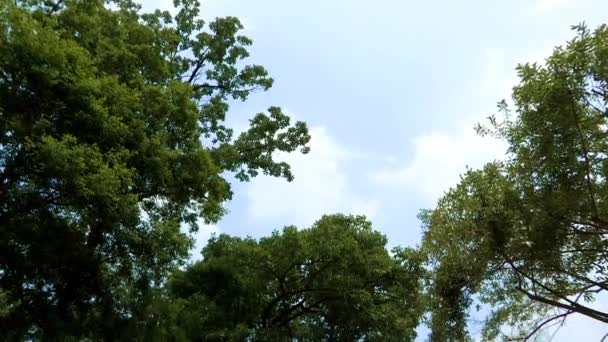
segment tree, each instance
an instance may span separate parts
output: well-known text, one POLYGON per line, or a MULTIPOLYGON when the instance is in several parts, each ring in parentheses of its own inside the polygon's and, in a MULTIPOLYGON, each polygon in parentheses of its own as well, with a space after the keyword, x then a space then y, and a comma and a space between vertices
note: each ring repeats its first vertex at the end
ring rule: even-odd
POLYGON ((435 209, 421 214, 426 227, 423 246, 435 271, 434 284, 431 288, 433 323, 433 334, 445 336, 462 334, 466 313, 474 295, 493 309, 485 324, 484 338, 493 339, 502 334, 501 327, 507 325, 521 328, 509 338, 527 340, 546 327, 563 322, 571 313, 583 315, 608 324, 608 311, 595 308, 589 305, 597 295, 608 291, 607 265, 608 259, 608 142, 607 138, 608 64, 608 27, 603 25, 592 32, 581 25, 574 28, 579 34, 564 47, 558 47, 543 65, 527 64, 517 67, 521 83, 513 89, 514 116, 504 100, 499 106, 505 120, 490 117, 491 128, 478 127, 482 134, 494 134, 509 143, 508 160, 489 164, 481 170, 469 170, 458 185, 445 194, 435 209))
POLYGON ((291 341, 294 337, 301 341, 394 341, 413 340, 422 311, 420 295, 423 276, 422 260, 416 251, 407 249, 394 249, 392 257, 385 248, 387 241, 383 235, 371 229, 371 224, 362 217, 334 215, 323 217, 309 229, 299 230, 291 226, 259 240, 221 235, 211 239, 202 252, 203 259, 182 272, 176 273, 169 283, 173 303, 184 311, 179 316, 180 325, 190 340, 256 340, 291 341))
POLYGON ((0 5, 0 291, 3 303, 0 318, 0 335, 4 339, 38 338, 65 340, 71 337, 115 340, 127 326, 138 320, 138 316, 166 281, 168 272, 184 262, 192 242, 179 228, 185 222, 196 232, 196 221, 215 222, 224 214, 222 204, 231 198, 231 188, 224 176, 228 171, 244 182, 260 173, 293 179, 289 166, 272 158, 273 151, 307 151, 309 136, 304 122, 292 123, 276 106, 252 118, 249 129, 234 139, 232 130, 224 124, 230 100, 246 100, 252 91, 269 89, 274 81, 261 65, 242 65, 252 40, 239 34, 242 24, 234 17, 218 18, 206 25, 199 17, 198 0, 176 0, 177 14, 173 17, 167 12, 141 13, 140 7, 129 0, 57 0, 1 0, 0 5))

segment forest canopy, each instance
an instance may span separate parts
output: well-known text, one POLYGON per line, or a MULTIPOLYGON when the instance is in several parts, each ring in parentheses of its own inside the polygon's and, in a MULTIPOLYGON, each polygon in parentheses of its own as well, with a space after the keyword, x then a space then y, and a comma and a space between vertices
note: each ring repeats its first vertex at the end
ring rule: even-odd
POLYGON ((410 341, 421 338, 420 327, 428 326, 430 341, 464 341, 473 339, 467 324, 476 305, 486 309, 482 340, 527 340, 577 314, 608 324, 608 312, 592 303, 608 290, 608 142, 608 27, 574 26, 575 37, 554 51, 543 63, 517 65, 519 80, 509 101, 502 101, 487 124, 476 127, 479 134, 500 139, 508 145, 507 156, 470 170, 429 209, 419 214, 424 230, 420 246, 396 247, 364 216, 328 213, 308 227, 269 227, 274 233, 260 238, 221 234, 212 236, 201 251, 193 250, 199 223, 215 224, 227 213, 225 204, 233 198, 234 182, 247 182, 261 175, 293 181, 291 165, 277 158, 277 152, 308 154, 311 137, 305 122, 293 122, 278 105, 251 116, 246 128, 238 133, 228 116, 232 105, 273 87, 274 80, 263 66, 249 63, 252 40, 243 34, 243 24, 235 16, 203 21, 198 0, 174 0, 175 10, 146 12, 131 0, 0 0, 0 339, 7 340, 116 341, 410 341), (193 263, 190 253, 200 253, 201 259, 193 263))

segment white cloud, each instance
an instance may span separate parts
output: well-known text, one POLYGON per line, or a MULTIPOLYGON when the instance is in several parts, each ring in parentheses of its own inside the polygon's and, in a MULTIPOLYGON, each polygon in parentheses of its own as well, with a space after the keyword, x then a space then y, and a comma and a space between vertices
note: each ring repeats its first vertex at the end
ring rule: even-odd
POLYGON ((500 142, 491 138, 483 138, 477 135, 471 125, 467 128, 455 133, 433 132, 415 138, 413 142, 415 150, 413 159, 401 167, 393 167, 378 171, 371 176, 372 180, 379 184, 406 187, 424 195, 426 201, 434 201, 446 190, 457 183, 459 179, 459 175, 465 171, 466 167, 477 168, 493 160, 504 156, 505 146, 500 142))
POLYGON ((458 182, 461 174, 465 172, 467 167, 478 168, 491 161, 504 158, 507 147, 505 143, 490 137, 480 137, 473 129, 477 123, 486 123, 488 114, 496 112, 496 103, 502 99, 510 99, 511 89, 518 81, 514 68, 518 63, 531 62, 543 63, 545 58, 551 54, 552 47, 546 46, 536 50, 510 54, 500 49, 486 49, 480 53, 483 62, 474 80, 448 97, 446 102, 455 105, 441 110, 457 111, 444 114, 446 115, 458 115, 460 123, 452 129, 444 130, 431 130, 410 140, 413 147, 413 155, 405 162, 396 162, 393 156, 386 157, 385 166, 370 175, 370 179, 377 184, 388 186, 397 186, 417 192, 427 204, 432 205, 443 193, 458 182), (476 113, 477 115, 466 115, 466 113, 476 113))
POLYGON ((361 156, 358 152, 346 149, 333 139, 324 127, 317 126, 310 129, 311 139, 311 152, 305 156, 298 153, 284 154, 277 154, 277 159, 284 160, 290 164, 295 177, 292 183, 265 176, 258 177, 252 181, 247 191, 249 202, 249 212, 252 218, 259 220, 270 220, 279 222, 283 224, 294 224, 300 227, 305 227, 310 225, 324 214, 338 213, 364 214, 372 218, 377 210, 377 202, 356 194, 352 190, 353 185, 346 172, 346 163, 361 156))
POLYGON ((495 112, 496 102, 503 98, 508 98, 512 87, 516 82, 515 74, 513 70, 516 60, 510 59, 500 50, 489 49, 482 53, 484 63, 480 68, 477 79, 448 98, 448 102, 459 103, 462 108, 457 109, 453 107, 443 110, 457 110, 457 113, 446 113, 446 115, 461 114, 459 126, 446 130, 432 130, 416 137, 410 141, 413 146, 413 155, 406 162, 396 163, 392 161, 383 168, 371 174, 370 179, 378 185, 401 187, 419 194, 427 205, 431 205, 447 190, 458 182, 461 174, 466 171, 466 167, 477 168, 496 159, 501 159, 505 156, 506 147, 504 143, 489 137, 480 137, 474 130, 475 123, 484 122, 488 113, 495 112), (461 115, 466 112, 482 114, 478 116, 461 115))
POLYGON ((568 6, 572 1, 570 0, 539 0, 535 2, 535 7, 538 12, 545 13, 553 11, 562 9, 568 6))

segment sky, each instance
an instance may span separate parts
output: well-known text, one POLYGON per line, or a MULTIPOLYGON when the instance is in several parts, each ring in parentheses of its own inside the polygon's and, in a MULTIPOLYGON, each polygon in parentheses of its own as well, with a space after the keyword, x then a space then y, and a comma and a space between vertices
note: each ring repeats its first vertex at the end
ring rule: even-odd
MULTIPOLYGON (((519 63, 543 61, 553 49, 574 36, 570 26, 584 22, 593 28, 606 20, 608 4, 605 0, 522 0, 500 1, 466 0, 455 1, 359 0, 202 0, 202 18, 208 20, 221 16, 236 16, 244 23, 246 34, 254 41, 249 62, 264 65, 276 82, 270 91, 253 94, 246 103, 232 103, 228 121, 235 127, 245 127, 249 118, 273 105, 279 105, 294 118, 308 123, 312 137, 310 154, 277 155, 291 164, 295 177, 293 182, 261 176, 248 183, 233 183, 234 199, 227 204, 228 214, 215 225, 203 227, 197 238, 197 253, 212 233, 259 237, 288 225, 308 227, 324 214, 338 213, 365 214, 373 223, 375 228, 388 236, 390 246, 414 246, 421 241, 421 225, 416 216, 421 209, 433 207, 439 197, 459 180, 466 167, 476 168, 504 156, 505 146, 502 142, 476 136, 473 126, 495 112, 497 102, 510 96, 510 88, 518 82, 514 67, 519 63)), ((584 317, 572 317, 552 341, 599 340, 608 330, 584 317)), ((144 0, 144 9, 172 8, 172 0, 144 0)), ((608 305, 608 299, 597 304, 608 305)))

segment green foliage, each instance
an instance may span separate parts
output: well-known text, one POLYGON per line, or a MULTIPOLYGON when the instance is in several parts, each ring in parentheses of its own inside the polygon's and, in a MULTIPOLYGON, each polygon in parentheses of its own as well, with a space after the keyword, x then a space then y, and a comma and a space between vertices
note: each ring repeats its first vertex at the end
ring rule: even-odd
POLYGON ((584 26, 576 26, 578 35, 564 47, 556 48, 544 65, 528 64, 518 66, 521 83, 513 89, 514 115, 504 101, 498 107, 504 115, 503 122, 491 116, 492 129, 480 127, 481 133, 492 133, 509 143, 508 158, 504 163, 493 162, 480 170, 470 170, 462 178, 461 182, 441 199, 435 209, 422 215, 426 230, 423 247, 428 254, 435 272, 431 293, 433 300, 433 333, 459 336, 465 327, 462 323, 471 303, 470 294, 477 293, 482 301, 493 308, 484 331, 484 339, 493 340, 502 334, 500 328, 506 325, 522 328, 518 336, 526 339, 547 325, 560 322, 570 314, 578 313, 608 324, 608 312, 593 309, 585 303, 608 289, 606 272, 608 244, 608 185, 606 177, 608 167, 607 122, 608 78, 608 26, 601 26, 592 33, 584 26))
POLYGON ((482 333, 485 340, 507 339, 501 328, 511 326, 519 339, 538 337, 543 328, 578 313, 608 324, 608 312, 591 308, 588 303, 608 289, 608 142, 608 26, 601 26, 592 32, 582 25, 574 28, 579 34, 564 47, 556 48, 544 65, 527 64, 517 67, 521 82, 513 91, 514 110, 501 101, 499 108, 505 119, 490 118, 491 128, 478 127, 481 134, 493 134, 509 143, 508 159, 471 171, 430 210, 420 214, 426 229, 421 249, 385 249, 387 241, 362 217, 336 215, 324 217, 308 229, 287 228, 259 240, 219 235, 202 250, 203 260, 192 265, 185 264, 192 242, 183 225, 195 233, 199 219, 207 223, 217 222, 224 213, 223 204, 233 196, 226 174, 245 182, 260 174, 293 179, 289 165, 272 159, 275 151, 308 153, 309 136, 305 123, 294 123, 276 106, 251 118, 249 128, 238 136, 225 124, 230 101, 246 101, 253 91, 269 89, 274 82, 262 66, 244 64, 252 41, 239 33, 243 27, 237 18, 229 17, 203 22, 198 0, 175 0, 176 16, 166 12, 143 13, 132 0, 0 0, 0 336, 3 340, 284 341, 296 339, 304 341, 397 341, 414 339, 425 305, 431 313, 432 341, 467 341, 467 316, 475 297, 492 309, 482 333))
POLYGON ((324 217, 308 229, 302 230, 290 227, 259 240, 221 235, 211 239, 203 251, 203 260, 174 275, 170 282, 170 289, 174 303, 183 303, 180 323, 189 339, 201 338, 205 340, 259 340, 288 341, 295 337, 302 341, 394 341, 413 340, 422 310, 420 293, 424 274, 421 255, 411 249, 394 249, 392 258, 385 248, 387 238, 371 229, 371 224, 362 217, 336 215, 324 217))
POLYGON ((233 196, 225 175, 228 171, 245 181, 261 173, 293 179, 288 165, 271 159, 273 151, 307 151, 308 133, 304 123, 292 124, 277 106, 255 116, 249 129, 237 137, 224 124, 230 100, 245 100, 256 89, 266 90, 274 83, 262 66, 242 64, 252 40, 239 34, 242 24, 235 18, 218 18, 207 25, 199 18, 198 0, 176 0, 177 15, 159 11, 144 14, 130 0, 84 1, 0 0, 0 278, 1 300, 0 335, 3 339, 38 338, 63 340, 72 337, 115 340, 139 319, 138 315, 163 303, 153 303, 170 270, 184 262, 191 244, 187 235, 180 232, 180 224, 187 222, 195 232, 198 217, 213 223, 225 213, 222 204, 233 196))

